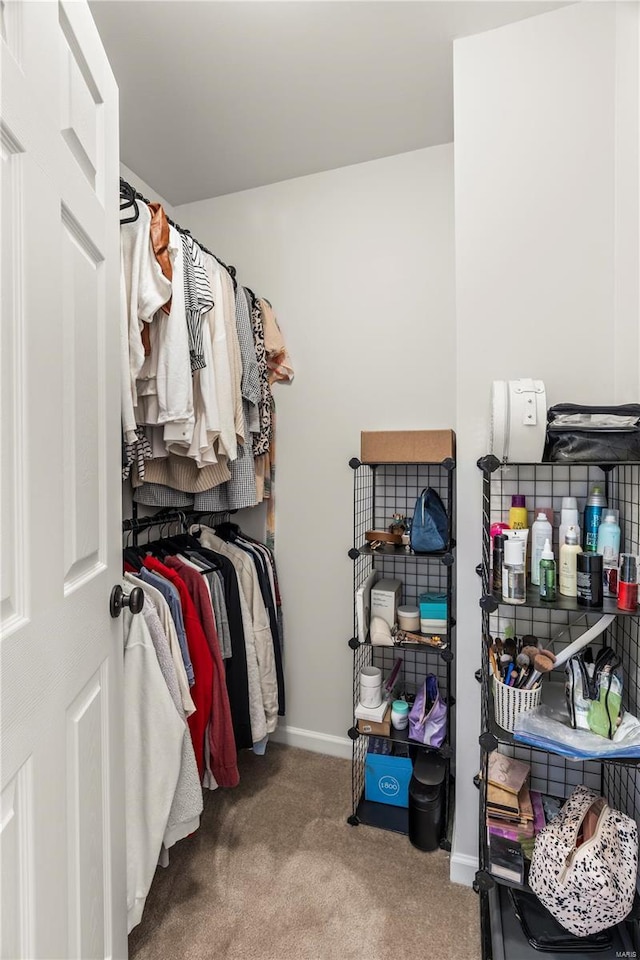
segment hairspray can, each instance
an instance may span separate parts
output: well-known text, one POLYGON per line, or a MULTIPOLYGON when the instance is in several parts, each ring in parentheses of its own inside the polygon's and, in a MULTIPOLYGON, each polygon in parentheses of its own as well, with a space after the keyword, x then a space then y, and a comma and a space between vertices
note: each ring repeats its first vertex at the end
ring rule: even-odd
POLYGON ((494 536, 493 541, 493 591, 499 593, 502 591, 502 571, 504 560, 504 545, 507 539, 506 535, 499 533, 494 536))
POLYGON ((592 489, 591 494, 587 500, 584 513, 583 536, 583 551, 597 553, 597 548, 598 532, 603 513, 603 509, 607 507, 607 502, 601 487, 596 484, 592 489))
POLYGON ((576 556, 577 570, 577 605, 592 607, 602 607, 603 599, 603 559, 601 555, 590 553, 581 553, 576 556))
POLYGON ((621 560, 618 584, 618 598, 617 605, 620 610, 636 613, 638 601, 637 567, 636 557, 631 554, 621 554, 621 560))

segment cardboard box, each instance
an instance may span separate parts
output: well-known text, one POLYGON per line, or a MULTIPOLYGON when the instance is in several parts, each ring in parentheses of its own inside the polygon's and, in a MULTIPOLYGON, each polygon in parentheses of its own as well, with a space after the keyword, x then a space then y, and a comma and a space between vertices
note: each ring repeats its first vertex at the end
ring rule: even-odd
POLYGON ((397 619, 397 608, 400 603, 402 594, 402 584, 400 580, 383 579, 376 582, 371 591, 370 618, 381 617, 392 629, 397 619))
POLYGON ((365 800, 383 803, 408 808, 408 792, 413 769, 412 761, 406 757, 400 757, 374 753, 367 753, 365 764, 365 800))
POLYGON ((362 463, 369 464, 400 463, 440 463, 447 458, 455 458, 455 433, 451 430, 426 430, 424 431, 382 431, 361 433, 361 450, 360 459, 362 463))
POLYGON ((357 728, 360 733, 373 735, 390 736, 391 730, 391 706, 389 705, 385 713, 384 720, 380 723, 374 721, 357 719, 357 728))

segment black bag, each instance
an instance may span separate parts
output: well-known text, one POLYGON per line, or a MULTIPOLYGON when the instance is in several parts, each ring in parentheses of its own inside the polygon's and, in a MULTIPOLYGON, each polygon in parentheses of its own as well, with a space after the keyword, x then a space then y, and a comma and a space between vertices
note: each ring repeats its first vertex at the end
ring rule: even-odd
POLYGON ((547 428, 543 462, 559 463, 613 463, 629 461, 640 461, 640 404, 631 404, 616 406, 586 406, 570 404, 557 404, 547 411, 547 428))

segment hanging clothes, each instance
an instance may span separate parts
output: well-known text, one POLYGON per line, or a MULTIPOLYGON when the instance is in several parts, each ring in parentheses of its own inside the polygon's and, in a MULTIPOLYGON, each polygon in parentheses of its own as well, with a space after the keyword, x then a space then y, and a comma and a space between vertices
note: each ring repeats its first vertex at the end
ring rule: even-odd
POLYGON ((125 753, 125 810, 127 841, 127 891, 128 933, 139 923, 160 854, 181 769, 184 724, 175 707, 161 671, 148 627, 142 616, 133 616, 125 609, 124 614, 125 648, 124 653, 125 753))

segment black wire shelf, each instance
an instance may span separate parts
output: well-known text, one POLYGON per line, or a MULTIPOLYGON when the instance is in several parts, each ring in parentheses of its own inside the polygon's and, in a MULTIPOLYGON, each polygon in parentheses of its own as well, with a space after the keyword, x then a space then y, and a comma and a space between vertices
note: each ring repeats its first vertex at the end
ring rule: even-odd
POLYGON ((538 586, 528 584, 525 603, 519 605, 509 604, 504 601, 500 593, 494 592, 488 595, 489 601, 493 601, 493 610, 500 606, 511 608, 526 607, 551 611, 561 611, 582 614, 611 614, 624 617, 640 617, 640 609, 636 608, 633 612, 621 610, 617 607, 616 598, 604 597, 602 607, 589 607, 578 604, 577 598, 567 597, 558 594, 557 599, 551 603, 540 598, 538 586))
MULTIPOLYGON (((482 695, 486 705, 485 717, 486 716, 485 730, 480 736, 480 744, 484 750, 490 751, 496 749, 498 745, 526 748, 530 745, 516 739, 513 733, 503 729, 495 720, 492 683, 487 681, 482 684, 482 695)), ((590 758, 583 758, 573 761, 557 751, 536 746, 531 748, 541 752, 561 757, 571 763, 581 764, 587 762, 594 762, 604 764, 618 765, 631 768, 640 768, 640 758, 610 757, 595 756, 590 758)))
POLYGON ((357 806, 355 815, 360 823, 404 835, 408 835, 408 808, 401 807, 367 800, 363 796, 357 806))
POLYGON ((442 550, 429 553, 416 553, 402 545, 384 543, 378 548, 372 549, 370 543, 365 543, 355 548, 360 556, 381 557, 390 557, 402 559, 419 561, 430 560, 441 560, 451 555, 451 551, 455 546, 455 540, 446 548, 442 550))

